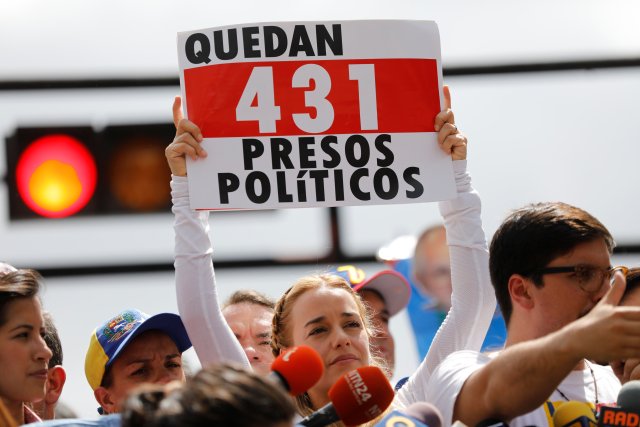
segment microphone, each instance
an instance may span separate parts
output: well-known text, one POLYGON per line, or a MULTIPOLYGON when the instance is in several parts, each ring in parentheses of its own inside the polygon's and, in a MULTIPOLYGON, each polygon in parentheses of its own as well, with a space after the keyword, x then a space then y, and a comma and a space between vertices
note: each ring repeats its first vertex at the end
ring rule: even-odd
POLYGON ((382 370, 373 366, 365 366, 349 372, 341 377, 330 389, 328 393, 331 402, 305 418, 298 424, 307 427, 322 427, 341 420, 346 426, 359 425, 369 421, 382 414, 391 403, 394 397, 394 391, 382 370))
POLYGON ((630 412, 640 413, 640 381, 636 380, 632 381, 629 381, 622 386, 620 390, 617 398, 617 402, 618 406, 630 412))
POLYGON ((595 415, 593 409, 586 402, 572 401, 568 401, 558 406, 553 416, 554 427, 591 427, 596 425, 595 415))
POLYGON ((622 408, 615 407, 603 406, 601 408, 598 422, 598 426, 603 427, 638 427, 640 420, 640 415, 636 412, 628 411, 622 408))
POLYGON ((386 416, 380 421, 373 426, 375 427, 442 427, 442 416, 436 407, 426 402, 418 402, 410 405, 406 408, 402 410, 395 410, 386 416))
POLYGON ((638 427, 640 424, 640 380, 626 382, 620 389, 617 399, 617 405, 620 407, 614 407, 604 406, 600 408, 600 414, 598 422, 598 426, 605 427, 638 427))
POLYGON ((283 386, 290 395, 295 396, 303 393, 317 383, 324 373, 324 364, 318 353, 310 347, 306 346, 297 346, 289 349, 280 354, 272 363, 270 377, 283 386))

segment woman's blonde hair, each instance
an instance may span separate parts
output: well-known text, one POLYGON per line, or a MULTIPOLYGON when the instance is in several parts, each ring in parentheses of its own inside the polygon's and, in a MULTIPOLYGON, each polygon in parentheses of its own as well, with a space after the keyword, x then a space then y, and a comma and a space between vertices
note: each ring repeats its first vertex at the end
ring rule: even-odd
MULTIPOLYGON (((370 317, 364 303, 360 297, 342 277, 325 273, 321 274, 306 276, 299 279, 284 293, 276 303, 272 324, 272 333, 271 346, 273 354, 276 358, 283 349, 292 347, 292 327, 290 320, 292 309, 298 298, 307 291, 324 288, 341 289, 345 291, 353 298, 369 339, 371 338, 374 332, 371 326, 370 317)), ((314 410, 309 396, 306 392, 296 397, 295 402, 298 413, 303 416, 311 414, 314 410)), ((383 359, 369 350, 369 359, 370 365, 377 366, 387 373, 390 372, 383 359)))

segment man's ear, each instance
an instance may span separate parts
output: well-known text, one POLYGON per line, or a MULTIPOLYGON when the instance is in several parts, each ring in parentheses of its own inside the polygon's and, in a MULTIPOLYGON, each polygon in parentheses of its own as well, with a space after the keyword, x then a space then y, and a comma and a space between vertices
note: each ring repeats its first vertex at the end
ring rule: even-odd
POLYGON ((513 306, 518 306, 526 310, 529 310, 533 308, 535 304, 530 292, 531 286, 534 286, 532 282, 523 276, 514 273, 509 279, 508 284, 509 293, 513 306))
POLYGON ((107 388, 103 387, 99 387, 94 390, 94 396, 97 401, 103 410, 105 414, 117 413, 118 412, 116 404, 113 400, 110 392, 107 388))
POLYGON ((45 397, 45 401, 47 405, 52 405, 56 403, 59 399, 66 381, 66 372, 62 366, 56 365, 48 370, 47 379, 47 389, 45 397))

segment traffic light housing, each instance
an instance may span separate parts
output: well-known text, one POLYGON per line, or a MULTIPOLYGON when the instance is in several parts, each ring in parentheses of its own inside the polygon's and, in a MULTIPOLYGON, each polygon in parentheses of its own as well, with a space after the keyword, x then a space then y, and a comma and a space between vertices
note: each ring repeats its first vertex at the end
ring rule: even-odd
POLYGON ((90 127, 40 127, 18 128, 6 141, 6 176, 9 198, 9 216, 11 220, 35 218, 60 218, 74 216, 170 212, 169 170, 164 155, 164 149, 173 138, 175 130, 172 124, 141 124, 137 125, 114 125, 97 132, 90 127))

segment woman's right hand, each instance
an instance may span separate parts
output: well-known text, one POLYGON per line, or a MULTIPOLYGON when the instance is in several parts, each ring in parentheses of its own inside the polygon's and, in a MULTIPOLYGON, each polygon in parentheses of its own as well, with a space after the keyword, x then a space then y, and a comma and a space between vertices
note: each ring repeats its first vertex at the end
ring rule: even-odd
POLYGON ((186 155, 190 156, 194 160, 203 157, 207 157, 207 152, 202 148, 200 144, 203 140, 202 134, 198 126, 184 117, 182 112, 180 96, 176 96, 173 105, 173 118, 176 129, 176 135, 173 141, 169 144, 165 150, 165 155, 173 176, 187 176, 186 163, 186 155))

